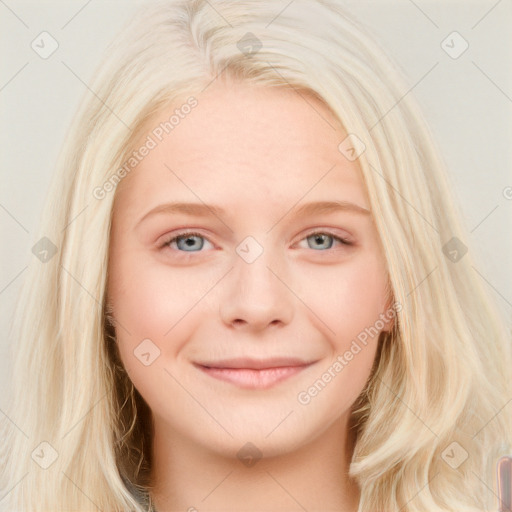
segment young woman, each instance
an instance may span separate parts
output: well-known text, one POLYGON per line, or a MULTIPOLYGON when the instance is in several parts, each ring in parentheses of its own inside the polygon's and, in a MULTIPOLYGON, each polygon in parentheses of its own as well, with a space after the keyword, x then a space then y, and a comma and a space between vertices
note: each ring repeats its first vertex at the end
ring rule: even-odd
POLYGON ((41 250, 54 255, 31 267, 18 303, 14 401, 8 416, 19 428, 9 428, 7 463, 2 480, 8 510, 27 511, 202 511, 477 511, 497 509, 494 465, 512 449, 510 355, 507 327, 474 269, 475 261, 447 186, 441 159, 407 88, 378 46, 332 1, 297 0, 276 17, 274 1, 218 2, 171 0, 142 9, 111 47, 75 120, 44 214, 39 235, 41 250))

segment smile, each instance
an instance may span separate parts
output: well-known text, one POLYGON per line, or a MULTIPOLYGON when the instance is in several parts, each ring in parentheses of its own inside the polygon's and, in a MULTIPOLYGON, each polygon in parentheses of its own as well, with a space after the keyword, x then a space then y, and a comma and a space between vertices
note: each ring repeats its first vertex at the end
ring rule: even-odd
POLYGON ((240 360, 238 361, 201 364, 194 363, 195 366, 208 375, 213 378, 231 383, 239 387, 247 389, 267 389, 299 373, 306 368, 310 366, 313 362, 310 363, 294 360, 283 361, 284 364, 277 360, 265 362, 260 362, 252 360, 240 360))

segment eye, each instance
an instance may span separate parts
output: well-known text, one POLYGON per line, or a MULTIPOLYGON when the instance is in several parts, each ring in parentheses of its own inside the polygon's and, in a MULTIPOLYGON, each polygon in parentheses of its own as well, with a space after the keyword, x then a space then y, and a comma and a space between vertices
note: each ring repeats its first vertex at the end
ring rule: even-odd
POLYGON ((204 247, 204 243, 207 239, 199 233, 193 232, 184 232, 172 237, 168 239, 162 243, 162 248, 167 247, 172 249, 176 249, 183 252, 196 252, 200 251, 204 247))
POLYGON ((346 239, 341 237, 337 236, 332 233, 328 232, 318 232, 314 232, 305 237, 303 240, 306 240, 308 244, 308 248, 313 248, 311 249, 318 250, 331 249, 335 241, 339 242, 342 246, 343 245, 349 246, 353 244, 346 239))
MULTIPOLYGON (((167 247, 180 252, 200 252, 203 248, 206 241, 211 244, 204 236, 196 232, 184 232, 167 239, 161 244, 161 248, 167 247)), ((340 237, 328 232, 319 231, 311 233, 300 241, 306 240, 308 244, 308 248, 315 250, 322 250, 331 249, 335 242, 345 246, 349 246, 353 245, 349 240, 340 237)))

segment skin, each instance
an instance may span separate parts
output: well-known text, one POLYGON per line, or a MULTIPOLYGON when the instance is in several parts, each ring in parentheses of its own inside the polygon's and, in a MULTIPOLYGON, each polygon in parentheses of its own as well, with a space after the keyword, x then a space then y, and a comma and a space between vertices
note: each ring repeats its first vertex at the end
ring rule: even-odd
MULTIPOLYGON (((329 200, 351 202, 369 211, 369 203, 357 162, 346 159, 337 147, 347 134, 327 108, 313 97, 305 99, 292 90, 277 90, 230 83, 215 83, 197 97, 198 105, 159 143, 121 183, 116 192, 111 238, 108 292, 116 321, 124 327, 116 329, 121 359, 133 383, 151 408, 154 424, 152 477, 154 482, 153 498, 157 511, 184 510, 240 511, 357 510, 360 489, 346 476, 355 440, 347 428, 350 410, 369 377, 376 351, 378 336, 373 337, 308 404, 298 402, 298 394, 310 388, 349 349, 353 340, 388 310, 386 265, 372 215, 346 210, 297 217, 294 212, 305 203, 329 200), (246 389, 207 375, 192 363, 242 356, 262 357, 293 356, 315 363, 269 389, 246 389), (156 206, 175 201, 214 204, 226 210, 222 214, 203 217, 168 212, 144 216, 156 206), (264 251, 250 264, 235 251, 248 235, 254 238, 264 251), (161 354, 147 367, 134 354, 142 340, 151 339, 151 354, 157 346, 161 354), (257 448, 254 465, 248 467, 236 454, 249 442, 257 448), (186 242, 187 237, 162 245, 188 228, 202 235, 186 242), (308 235, 327 232, 353 243, 347 246, 333 237, 317 238, 308 235)), ((153 128, 174 113, 175 105, 154 118, 153 128)), ((381 330, 390 330, 392 320, 381 330)), ((145 141, 150 130, 139 139, 145 141)))

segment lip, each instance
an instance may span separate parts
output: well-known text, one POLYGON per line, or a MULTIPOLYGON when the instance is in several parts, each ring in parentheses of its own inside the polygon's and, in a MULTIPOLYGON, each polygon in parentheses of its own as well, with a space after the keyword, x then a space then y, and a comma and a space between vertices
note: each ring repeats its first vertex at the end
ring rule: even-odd
POLYGON ((219 380, 229 382, 239 387, 247 389, 267 389, 299 373, 316 361, 308 362, 295 358, 280 358, 264 359, 239 358, 212 362, 194 363, 195 366, 208 375, 219 380))

